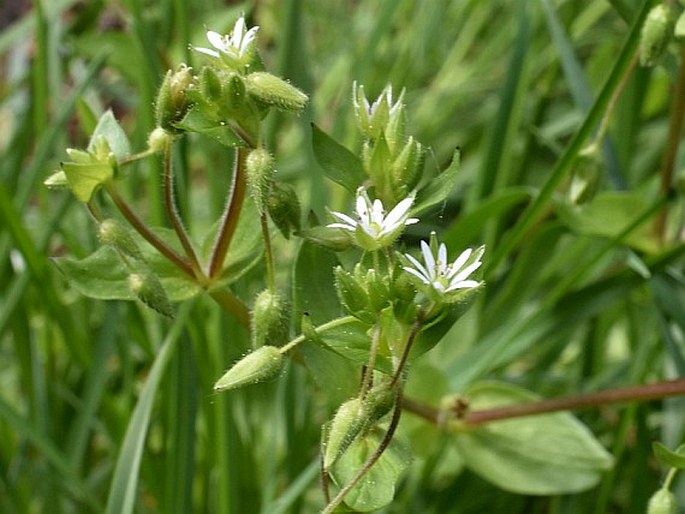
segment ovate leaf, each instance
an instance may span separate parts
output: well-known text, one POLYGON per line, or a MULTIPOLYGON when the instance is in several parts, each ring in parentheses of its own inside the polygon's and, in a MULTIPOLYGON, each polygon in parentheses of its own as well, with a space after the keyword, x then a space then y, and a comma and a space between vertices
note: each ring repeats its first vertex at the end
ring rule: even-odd
MULTIPOLYGON (((502 489, 519 494, 538 495, 570 494, 589 489, 598 483, 603 472, 609 469, 613 462, 612 456, 601 446, 586 426, 569 413, 554 413, 492 422, 456 436, 456 443, 467 467, 502 489)), ((537 396, 523 389, 504 383, 485 382, 476 384, 467 391, 466 397, 472 410, 498 407, 536 400, 537 396)))
POLYGON ((361 160, 346 148, 316 126, 312 123, 312 140, 313 150, 316 160, 323 169, 324 173, 332 180, 338 183, 350 191, 354 193, 366 178, 361 160))
POLYGON ((660 462, 668 466, 680 469, 685 469, 685 444, 680 446, 674 451, 672 451, 665 447, 662 443, 656 441, 651 445, 655 455, 660 462))
POLYGON ((208 117, 199 108, 191 108, 180 122, 175 123, 176 128, 191 132, 196 132, 209 137, 219 143, 226 146, 233 147, 244 147, 245 143, 234 133, 229 124, 223 122, 219 122, 208 117))
MULTIPOLYGON (((346 496, 344 501, 347 506, 358 512, 369 512, 378 510, 392 502, 395 494, 397 483, 410 461, 410 454, 408 448, 394 436, 388 447, 369 471, 346 496)), ((335 483, 341 488, 351 481, 370 456, 375 452, 379 445, 383 436, 383 432, 374 432, 356 440, 339 458, 333 467, 331 475, 335 483)))

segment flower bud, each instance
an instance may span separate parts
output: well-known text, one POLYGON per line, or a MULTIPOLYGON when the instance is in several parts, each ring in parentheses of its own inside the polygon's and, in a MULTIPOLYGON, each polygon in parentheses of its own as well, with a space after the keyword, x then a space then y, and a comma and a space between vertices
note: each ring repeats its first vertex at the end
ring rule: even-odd
POLYGON ((382 277, 375 269, 368 269, 364 282, 368 296, 370 308, 371 312, 378 312, 387 306, 389 301, 389 290, 382 277))
POLYGON ((267 106, 272 106, 285 111, 298 111, 302 110, 308 101, 308 97, 298 89, 282 79, 266 72, 256 72, 249 74, 246 78, 246 84, 247 92, 259 102, 267 106))
POLYGON ((133 273, 128 277, 128 285, 131 292, 141 301, 146 305, 161 314, 168 317, 173 318, 174 314, 173 308, 159 279, 156 275, 149 271, 141 271, 143 272, 133 273))
POLYGON ((677 511, 677 504, 674 495, 668 489, 662 488, 653 494, 649 501, 648 505, 647 514, 675 514, 677 511))
POLYGON ((342 404, 337 411, 330 423, 326 440, 324 453, 323 464, 324 469, 329 469, 335 461, 352 443, 362 430, 366 424, 366 420, 363 401, 359 398, 354 398, 342 404))
POLYGON ((270 153, 264 148, 259 148, 250 152, 246 160, 246 175, 248 187, 257 209, 260 214, 264 214, 269 194, 273 184, 274 164, 274 160, 270 153))
POLYGON ((279 346, 287 341, 289 332, 290 318, 290 304, 280 293, 266 289, 257 296, 251 315, 252 343, 254 348, 258 348, 268 344, 272 346, 279 346))
POLYGON ((295 190, 291 185, 280 182, 274 182, 270 188, 267 200, 267 209, 272 220, 286 239, 289 238, 291 231, 298 231, 300 228, 300 218, 301 214, 300 203, 295 190))
POLYGON ((147 142, 149 149, 156 153, 161 152, 165 147, 167 143, 173 140, 173 135, 161 127, 157 127, 149 134, 147 142))
POLYGON ((278 375, 281 369, 283 361, 283 356, 277 347, 271 346, 262 346, 244 357, 235 364, 214 384, 214 391, 223 391, 237 388, 248 384, 252 384, 271 379, 278 375))
POLYGON ((366 290, 353 275, 343 269, 339 266, 334 269, 335 284, 338 295, 341 302, 347 311, 352 315, 363 320, 372 322, 373 319, 369 310, 370 308, 369 298, 366 290))
POLYGON ((205 101, 211 104, 214 103, 220 102, 222 98, 222 85, 221 80, 214 69, 214 68, 206 66, 201 69, 199 83, 199 90, 205 101))
POLYGON ((156 103, 156 119, 157 125, 172 133, 177 133, 180 131, 174 127, 174 123, 180 121, 186 114, 190 106, 190 100, 187 94, 188 89, 192 86, 194 80, 190 68, 182 63, 176 71, 169 70, 166 75, 159 90, 156 103))
POLYGON ((99 224, 98 231, 98 238, 102 244, 111 246, 126 255, 135 259, 143 261, 144 259, 142 252, 128 229, 118 221, 110 218, 103 221, 99 224))
POLYGON ((395 403, 395 396, 390 382, 382 382, 369 390, 364 398, 364 410, 367 423, 371 425, 378 421, 390 412, 395 403))
POLYGON ((402 198, 415 188, 421 176, 421 172, 423 165, 424 153, 422 145, 412 137, 409 137, 405 145, 400 153, 395 159, 391 167, 391 171, 396 197, 402 198))
POLYGON ((652 8, 648 14, 645 20, 642 28, 639 48, 640 62, 642 66, 654 66, 666 48, 670 40, 672 33, 672 18, 670 8, 666 5, 660 3, 652 8))

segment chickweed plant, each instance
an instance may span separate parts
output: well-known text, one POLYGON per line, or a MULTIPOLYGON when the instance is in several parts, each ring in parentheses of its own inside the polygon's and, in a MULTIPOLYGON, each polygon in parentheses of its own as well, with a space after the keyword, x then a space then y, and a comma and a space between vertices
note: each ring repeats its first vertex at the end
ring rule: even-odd
MULTIPOLYGON (((440 148, 418 136, 439 135, 413 118, 415 106, 428 104, 437 127, 441 118, 439 96, 459 94, 450 89, 414 91, 403 83, 363 84, 353 65, 337 99, 349 108, 349 126, 311 114, 317 94, 269 69, 261 28, 233 9, 226 34, 207 21, 206 41, 188 45, 184 62, 173 62, 147 103, 137 105, 142 129, 119 122, 113 109, 92 110, 84 99, 74 103, 89 136, 82 146, 67 149, 44 185, 83 208, 67 251, 53 257, 54 268, 43 272, 20 224, 14 222, 0 249, 13 255, 15 275, 26 265, 36 277, 65 277, 69 289, 49 305, 57 318, 75 302, 56 341, 74 354, 74 362, 56 357, 46 365, 64 376, 51 384, 36 347, 16 352, 22 379, 10 378, 12 387, 31 391, 37 410, 24 419, 11 402, 2 400, 0 416, 12 424, 1 447, 3 512, 32 512, 54 506, 54 512, 263 512, 621 512, 674 513, 682 503, 675 472, 685 466, 684 416, 675 419, 677 396, 685 393, 683 340, 682 207, 677 200, 680 129, 685 110, 685 58, 674 52, 685 32, 685 16, 678 2, 613 2, 579 11, 586 26, 601 17, 620 14, 622 44, 613 48, 597 93, 592 95, 554 1, 544 1, 505 8, 519 20, 501 100, 479 161, 461 167, 469 145, 440 148), (637 180, 625 160, 638 140, 641 92, 650 73, 662 73, 662 90, 675 83, 665 130, 639 133, 664 153, 658 174, 637 180), (521 123, 534 69, 547 85, 565 75, 581 115, 531 132, 524 146, 512 127, 521 123), (88 329, 69 328, 82 308, 74 292, 103 302, 93 350, 68 339, 88 329), (546 26, 563 59, 558 70, 545 52, 547 75, 537 70, 531 25, 546 26), (17 479, 29 467, 22 440, 42 456, 36 466, 62 477, 39 487, 40 499, 31 502, 30 480, 17 479), (634 143, 615 144, 610 129, 633 94, 629 129, 616 132, 634 143), (54 407, 58 397, 68 436, 60 438, 45 417, 54 407), (294 136, 287 125, 312 118, 305 136, 294 136), (540 172, 535 176, 507 161, 516 156, 540 172), (657 461, 670 470, 660 484, 657 461), (642 457, 627 458, 632 444, 642 457)), ((475 29, 494 13, 493 7, 464 2, 475 29)), ((539 101, 530 117, 541 124, 556 107, 539 101)), ((447 59, 459 59, 475 48, 462 38, 447 59)), ((135 28, 147 23, 138 2, 130 1, 135 28)), ((15 208, 3 185, 0 200, 10 221, 15 208)), ((37 3, 37 23, 45 23, 47 6, 37 3)), ((162 67, 145 49, 148 66, 162 67)), ((298 2, 286 2, 294 20, 298 2)))

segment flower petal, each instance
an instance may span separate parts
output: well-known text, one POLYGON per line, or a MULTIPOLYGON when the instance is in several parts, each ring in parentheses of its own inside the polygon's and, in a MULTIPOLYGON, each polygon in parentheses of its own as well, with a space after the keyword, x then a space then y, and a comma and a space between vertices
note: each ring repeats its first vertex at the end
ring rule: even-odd
POLYGON ((426 266, 427 274, 433 281, 436 277, 435 266, 435 260, 429 245, 425 241, 421 240, 421 248, 424 259, 426 266))
MULTIPOLYGON (((430 279, 430 276, 428 272, 424 266, 416 259, 410 255, 409 254, 405 254, 405 256, 412 264, 426 279, 430 279)), ((428 283, 428 280, 425 282, 428 283)))
POLYGON ((340 223, 332 223, 327 225, 326 226, 326 227, 331 228, 338 228, 346 230, 353 232, 355 231, 356 227, 351 225, 340 223))
POLYGON ((391 224, 393 225, 398 223, 404 218, 408 215, 409 210, 412 206, 414 199, 413 195, 404 199, 397 204, 390 212, 387 216, 385 220, 386 224, 390 225, 391 224))
POLYGON ((214 31, 207 31, 207 38, 210 43, 214 47, 219 50, 225 51, 227 45, 224 36, 214 31))
POLYGON ((478 287, 480 284, 480 282, 472 280, 464 280, 449 286, 444 292, 448 292, 459 289, 472 288, 478 287))
POLYGON ((412 274, 417 277, 424 283, 428 285, 430 285, 430 283, 424 275, 415 269, 410 267, 403 267, 404 270, 412 274))
POLYGON ((476 270, 481 266, 482 262, 481 261, 477 261, 467 266, 452 278, 450 280, 450 284, 464 281, 467 278, 476 270))
POLYGON ((343 213, 342 213, 335 211, 331 211, 331 215, 332 215, 339 220, 354 227, 358 224, 357 221, 343 213))
POLYGON ((204 54, 209 55, 216 58, 219 58, 219 53, 213 50, 207 48, 201 47, 193 47, 194 50, 204 54))

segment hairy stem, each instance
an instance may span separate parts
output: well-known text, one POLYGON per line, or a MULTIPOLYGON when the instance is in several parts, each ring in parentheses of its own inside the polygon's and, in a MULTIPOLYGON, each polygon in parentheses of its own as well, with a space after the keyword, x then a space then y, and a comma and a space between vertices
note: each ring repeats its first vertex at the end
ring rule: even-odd
MULTIPOLYGON (((651 384, 576 395, 567 397, 543 400, 522 404, 511 405, 477 411, 467 412, 457 418, 467 426, 475 426, 494 421, 561 411, 584 409, 597 407, 604 405, 641 401, 649 401, 674 396, 685 395, 685 378, 660 382, 651 384)), ((404 402, 405 409, 438 425, 442 425, 445 419, 445 412, 405 397, 404 402)))
POLYGON ((164 145, 163 160, 163 172, 164 202, 166 211, 175 232, 183 248, 195 275, 199 279, 204 282, 204 275, 202 271, 194 248, 191 242, 178 212, 174 197, 174 184, 172 164, 172 142, 170 138, 164 145))
POLYGON ((116 206, 124 217, 138 233, 156 249, 177 267, 191 277, 195 278, 195 274, 189 261, 179 254, 165 242, 152 232, 148 226, 135 214, 127 203, 119 193, 116 186, 110 182, 104 185, 107 191, 116 206))
POLYGON ((214 244, 209 269, 209 277, 213 279, 218 277, 222 271, 223 263, 231 241, 236 229, 241 209, 245 198, 246 188, 245 165, 246 160, 249 150, 239 147, 236 151, 236 155, 231 187, 221 220, 221 226, 214 244))
POLYGON ((267 214, 263 211, 260 215, 260 221, 264 246, 264 250, 267 280, 267 286, 271 292, 275 292, 275 286, 274 265, 272 248, 271 243, 271 238, 268 223, 267 214))
POLYGON ((250 324, 250 318, 249 309, 235 296, 228 290, 224 288, 209 291, 209 295, 227 312, 233 315, 244 327, 249 328, 250 324))
MULTIPOLYGON (((662 158, 661 167, 660 193, 663 198, 667 198, 670 194, 673 182, 674 169, 679 147, 683 121, 685 114, 685 43, 681 51, 680 65, 678 77, 673 89, 670 111, 669 129, 666 147, 662 158)), ((657 238, 660 242, 664 242, 666 229, 667 215, 667 208, 665 205, 660 212, 655 222, 654 230, 657 238)))

